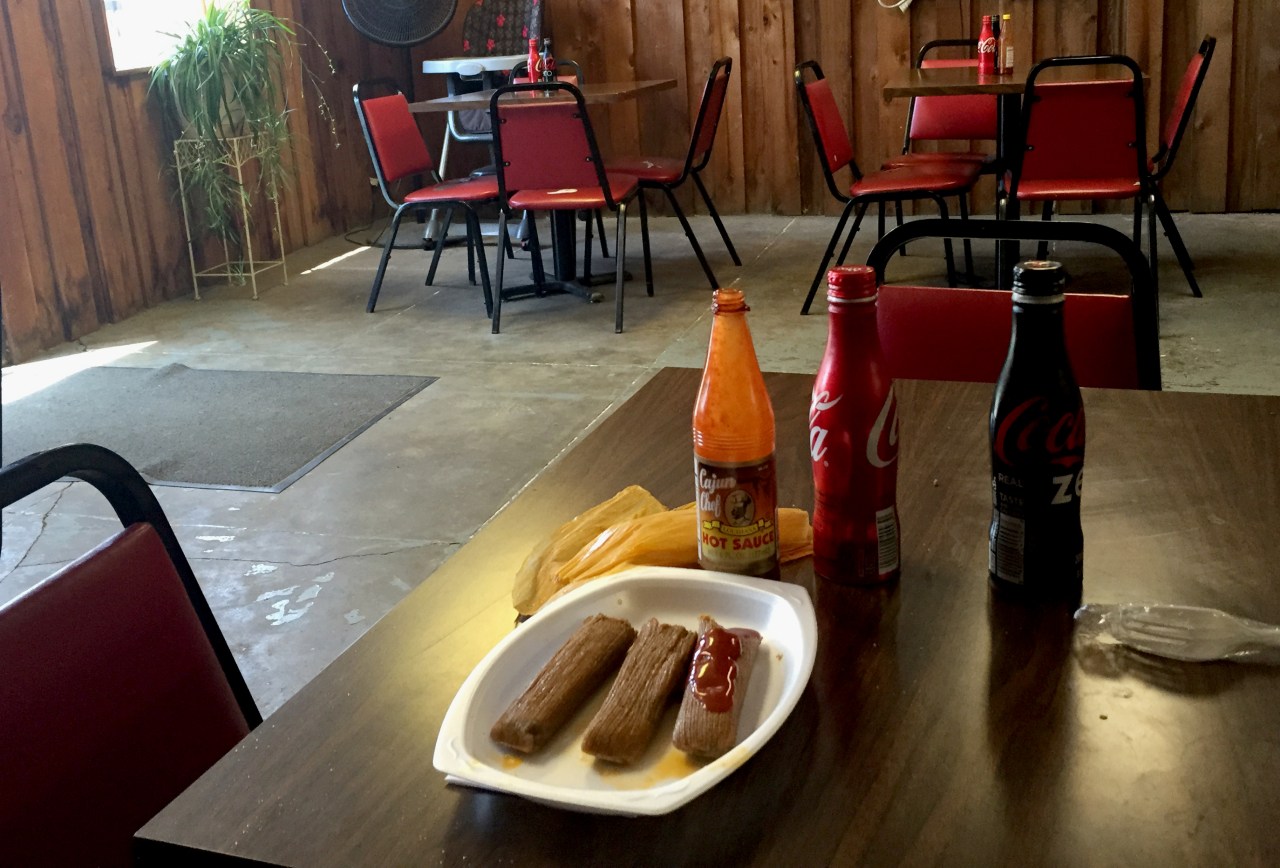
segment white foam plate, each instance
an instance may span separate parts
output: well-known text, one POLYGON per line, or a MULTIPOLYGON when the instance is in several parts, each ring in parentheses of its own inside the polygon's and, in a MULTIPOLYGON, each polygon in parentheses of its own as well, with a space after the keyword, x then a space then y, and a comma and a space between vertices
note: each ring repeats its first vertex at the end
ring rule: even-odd
POLYGON ((794 708, 810 676, 816 655, 816 618, 805 589, 785 583, 700 570, 642 567, 589 583, 552 602, 498 643, 467 677, 447 711, 436 744, 433 763, 452 782, 516 794, 532 800, 579 811, 628 815, 656 815, 670 812, 707 791, 750 758, 778 730, 794 708), (747 627, 762 633, 762 643, 743 702, 738 745, 719 759, 704 763, 688 758, 670 742, 678 702, 671 704, 647 752, 636 764, 623 768, 595 760, 581 750, 582 735, 607 691, 602 689, 542 751, 527 757, 506 750, 489 739, 491 726, 586 617, 599 613, 628 620, 638 629, 651 616, 696 631, 699 614, 709 614, 725 627, 747 627))

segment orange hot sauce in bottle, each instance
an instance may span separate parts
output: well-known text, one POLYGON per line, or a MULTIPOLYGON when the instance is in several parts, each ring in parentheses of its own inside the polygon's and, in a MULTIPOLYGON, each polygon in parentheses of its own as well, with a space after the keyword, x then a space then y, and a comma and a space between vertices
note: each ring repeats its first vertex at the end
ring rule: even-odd
POLYGON ((739 289, 717 289, 713 296, 713 320, 709 349, 693 417, 693 433, 699 562, 704 569, 775 578, 779 577, 777 492, 775 462, 775 420, 746 321, 747 306, 739 289))

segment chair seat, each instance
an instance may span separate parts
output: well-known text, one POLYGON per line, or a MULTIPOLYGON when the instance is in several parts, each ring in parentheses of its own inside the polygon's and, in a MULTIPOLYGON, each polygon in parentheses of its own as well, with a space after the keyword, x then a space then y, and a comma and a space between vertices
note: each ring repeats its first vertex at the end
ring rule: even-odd
POLYGON ((470 177, 450 180, 416 190, 405 196, 404 201, 418 203, 459 202, 474 202, 497 198, 498 190, 496 175, 490 175, 474 178, 470 177))
POLYGON ((956 192, 967 189, 973 185, 979 175, 979 166, 954 164, 922 163, 882 170, 867 174, 850 186, 850 196, 882 196, 896 194, 908 195, 921 192, 936 193, 956 192))
POLYGON ((1023 178, 1017 186, 1017 199, 1031 201, 1071 199, 1129 199, 1139 195, 1142 189, 1140 181, 1133 177, 1098 178, 1071 178, 1036 180, 1023 178))
POLYGON ((882 169, 900 168, 906 166, 936 164, 940 163, 944 164, 977 165, 981 171, 989 171, 996 162, 996 156, 992 154, 986 154, 975 152, 945 152, 919 153, 913 152, 894 157, 882 164, 882 169))
MULTIPOLYGON (((601 187, 592 187, 549 189, 530 189, 513 192, 509 195, 510 207, 516 210, 589 210, 609 207, 601 187)), ((631 175, 608 172, 607 179, 614 201, 622 201, 631 197, 638 190, 639 180, 631 175)))
POLYGON ((607 170, 634 176, 643 182, 663 184, 673 184, 679 180, 684 171, 685 159, 657 157, 630 156, 607 161, 607 170))

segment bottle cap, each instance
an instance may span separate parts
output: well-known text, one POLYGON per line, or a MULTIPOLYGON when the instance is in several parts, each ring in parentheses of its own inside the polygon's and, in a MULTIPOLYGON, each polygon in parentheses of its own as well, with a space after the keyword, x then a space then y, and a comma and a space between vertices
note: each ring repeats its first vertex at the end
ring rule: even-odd
POLYGON ((712 307, 713 313, 731 313, 748 311, 751 309, 746 305, 744 295, 741 290, 728 288, 720 288, 713 291, 713 303, 712 307))
POLYGON ((1007 21, 1011 20, 1011 13, 1004 13, 1000 16, 1002 20, 1007 21))
POLYGON ((848 302, 874 300, 877 294, 876 274, 873 268, 865 265, 847 265, 832 267, 828 272, 828 300, 834 302, 848 302))
POLYGON ((1063 300, 1063 288, 1065 284, 1065 271, 1059 262, 1046 260, 1028 260, 1013 266, 1013 290, 1015 302, 1051 303, 1063 300))
POLYGON ((982 20, 983 24, 989 24, 991 21, 993 16, 989 15, 983 15, 982 20))

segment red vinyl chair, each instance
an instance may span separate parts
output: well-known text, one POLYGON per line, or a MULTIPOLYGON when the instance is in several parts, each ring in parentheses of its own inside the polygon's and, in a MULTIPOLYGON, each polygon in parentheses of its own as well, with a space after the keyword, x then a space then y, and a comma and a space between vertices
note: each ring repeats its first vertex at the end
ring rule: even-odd
MULTIPOLYGON (((947 164, 977 165, 983 175, 997 171, 996 154, 970 151, 920 151, 913 149, 916 144, 956 141, 988 140, 994 143, 998 137, 998 98, 992 95, 958 95, 914 97, 909 101, 902 154, 885 162, 881 168, 891 168, 922 163, 939 162, 947 164)), ((916 68, 942 68, 977 67, 979 61, 974 57, 953 58, 928 57, 932 53, 949 48, 977 49, 978 39, 939 39, 927 42, 917 53, 916 68)), ((964 243, 967 270, 972 273, 972 254, 968 239, 964 243)), ((963 220, 969 216, 966 198, 960 197, 960 215, 963 220)), ((903 224, 902 205, 900 201, 895 204, 897 226, 903 224)), ((884 209, 881 205, 879 219, 879 236, 884 234, 884 209)))
POLYGON ((1139 247, 1111 227, 1079 222, 1045 223, 1033 221, 972 220, 968 221, 916 220, 890 232, 874 246, 866 263, 875 269, 881 285, 877 302, 878 331, 889 368, 894 377, 994 383, 998 378, 1007 354, 1011 327, 1011 293, 1006 290, 899 285, 886 282, 885 270, 898 246, 923 238, 967 237, 994 240, 1047 240, 1089 242, 1109 247, 1121 257, 1127 270, 1125 291, 1065 294, 1064 319, 1068 352, 1077 381, 1083 386, 1159 390, 1161 386, 1159 343, 1154 284, 1139 247))
POLYGON ((5 507, 68 475, 90 482, 111 503, 124 527, 100 545, 0 608, 0 730, 4 745, 0 791, 0 862, 6 865, 133 865, 133 834, 262 721, 260 715, 168 521, 143 478, 119 455, 97 446, 78 444, 31 455, 0 469, 0 496, 5 507))
MULTIPOLYGON (((1023 149, 1006 175, 1006 199, 1043 204, 1042 218, 1049 221, 1057 201, 1134 199, 1134 243, 1141 245, 1143 203, 1150 198, 1145 138, 1145 110, 1141 70, 1131 58, 1120 54, 1053 58, 1039 62, 1027 76, 1022 107, 1023 149), (1037 79, 1047 69, 1086 65, 1115 65, 1124 67, 1125 73, 1115 80, 1041 83, 1037 79)), ((1149 210, 1150 256, 1153 282, 1157 281, 1155 250, 1155 207, 1149 210)))
POLYGON ((1195 103, 1209 67, 1216 43, 1216 37, 1206 36, 1188 65, 1170 113, 1163 126, 1158 149, 1149 166, 1149 188, 1154 201, 1154 209, 1195 297, 1203 297, 1193 272, 1193 263, 1161 192, 1162 181, 1172 168, 1180 143, 1188 125, 1195 103))
MULTIPOLYGON (((971 191, 979 172, 978 167, 934 164, 905 166, 863 174, 854 160, 853 146, 830 86, 816 61, 804 61, 795 68, 794 77, 799 99, 808 119, 828 187, 832 194, 844 207, 801 309, 802 315, 807 314, 833 256, 851 212, 856 208, 856 217, 835 264, 843 264, 869 204, 910 199, 933 199, 943 218, 947 217, 946 196, 962 196, 971 191), (835 173, 848 167, 855 179, 845 192, 835 178, 835 173)), ((944 242, 948 275, 954 283, 954 263, 950 239, 944 242)))
MULTIPOLYGON (((463 209, 467 227, 469 278, 474 285, 474 262, 478 259, 486 311, 491 316, 493 304, 481 229, 475 206, 496 200, 497 183, 493 175, 442 181, 403 94, 391 79, 377 79, 356 84, 353 88, 353 99, 381 193, 395 211, 367 304, 367 313, 374 310, 402 218, 411 211, 424 215, 435 208, 446 208, 446 217, 439 238, 446 238, 455 208, 463 209), (405 178, 414 178, 418 184, 423 175, 430 181, 398 199, 391 193, 391 185, 405 178), (370 96, 374 90, 390 91, 381 96, 370 96)), ((426 279, 426 285, 432 285, 444 244, 436 243, 426 279)))
MULTIPOLYGON (((616 214, 615 332, 623 331, 624 271, 627 203, 640 194, 639 180, 633 176, 606 172, 582 95, 575 86, 564 82, 512 84, 496 90, 490 102, 497 172, 500 238, 505 235, 507 222, 517 212, 610 210, 616 214)), ((503 297, 504 258, 499 256, 491 332, 498 334, 503 297)), ((530 221, 535 286, 546 285, 534 221, 530 221)), ((584 258, 584 280, 590 280, 590 257, 584 258)), ((647 254, 644 263, 647 282, 650 269, 647 254)))
MULTIPOLYGON (((609 161, 609 170, 631 175, 640 179, 642 190, 662 190, 679 221, 712 288, 718 288, 720 284, 710 266, 685 214, 674 195, 675 190, 691 178, 702 198, 735 265, 742 264, 720 216, 700 176, 710 160, 732 70, 732 58, 722 57, 714 63, 705 85, 697 117, 693 128, 688 151, 682 159, 655 156, 627 157, 609 161)), ((647 211, 642 195, 640 202, 642 224, 647 225, 647 211)), ((647 227, 641 239, 648 249, 647 227)), ((647 289, 652 296, 652 285, 647 289)))

